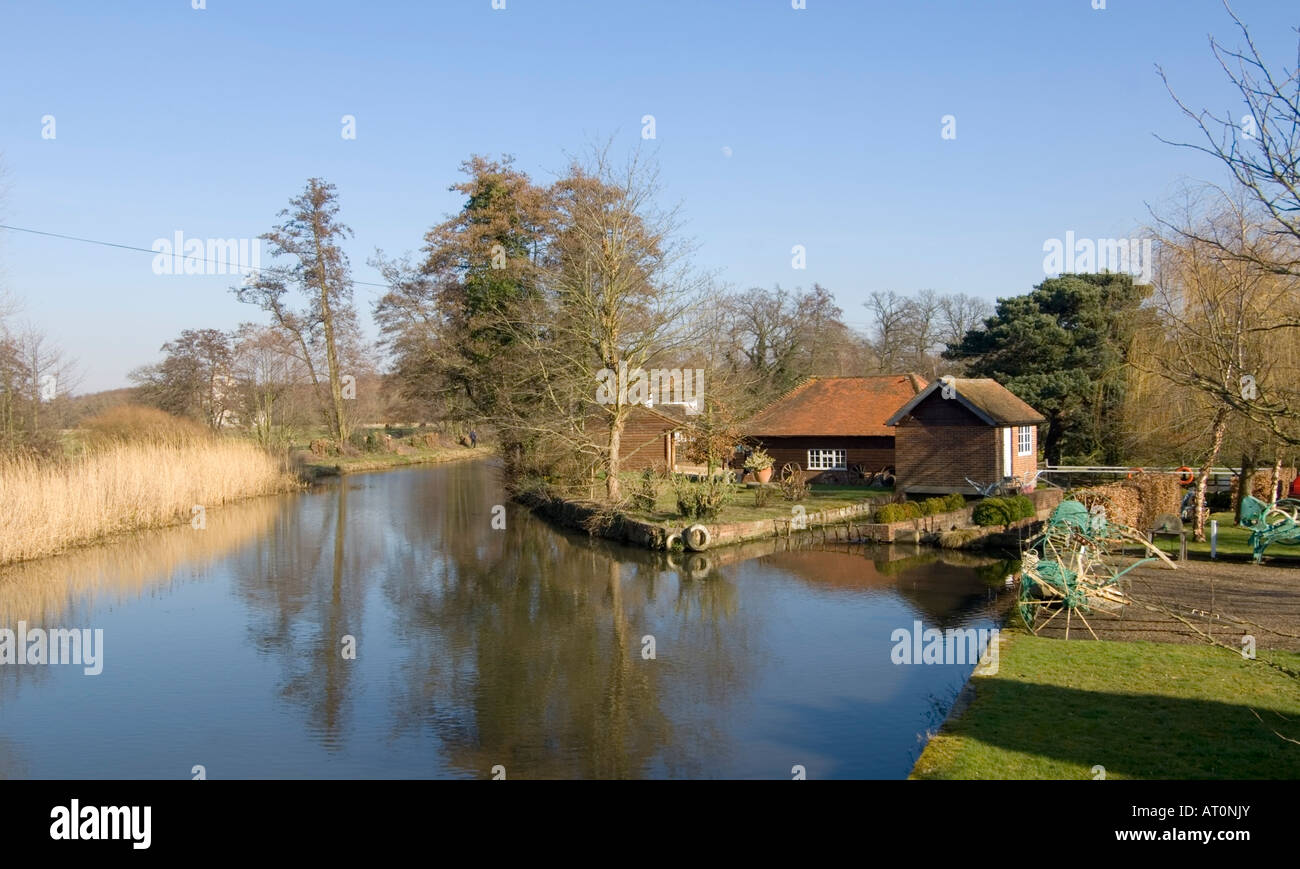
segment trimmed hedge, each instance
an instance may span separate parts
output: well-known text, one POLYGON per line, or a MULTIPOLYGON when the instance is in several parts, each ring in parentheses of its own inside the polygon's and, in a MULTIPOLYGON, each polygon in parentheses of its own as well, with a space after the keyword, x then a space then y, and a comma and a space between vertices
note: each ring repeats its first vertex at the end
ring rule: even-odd
POLYGON ((995 497, 985 498, 977 504, 972 513, 972 520, 977 526, 1004 526, 1021 519, 1033 517, 1037 514, 1032 500, 1023 494, 1009 497, 995 497))
POLYGON ((887 524, 905 519, 903 505, 891 503, 883 506, 877 509, 873 518, 875 523, 882 524, 887 524))
MULTIPOLYGON (((887 504, 877 509, 873 517, 875 523, 884 524, 925 517, 963 509, 967 506, 965 499, 959 492, 942 497, 933 497, 920 501, 906 501, 887 504)), ((1030 503, 1030 515, 1034 514, 1030 503)))
POLYGON ((946 498, 937 497, 928 498, 921 502, 922 511, 924 516, 931 516, 948 511, 946 498))

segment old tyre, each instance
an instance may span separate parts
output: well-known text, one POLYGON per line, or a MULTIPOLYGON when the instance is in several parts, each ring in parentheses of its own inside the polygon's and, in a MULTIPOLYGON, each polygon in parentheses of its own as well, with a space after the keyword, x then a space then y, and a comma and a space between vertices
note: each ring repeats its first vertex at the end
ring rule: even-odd
POLYGON ((711 536, 707 527, 697 523, 685 529, 682 533, 683 544, 689 550, 699 552, 707 550, 711 540, 711 536))

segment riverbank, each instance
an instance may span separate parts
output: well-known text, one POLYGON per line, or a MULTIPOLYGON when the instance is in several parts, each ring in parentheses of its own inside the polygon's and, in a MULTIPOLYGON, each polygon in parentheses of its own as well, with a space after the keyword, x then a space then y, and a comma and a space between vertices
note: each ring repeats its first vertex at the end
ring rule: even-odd
POLYGON ((867 489, 857 489, 857 496, 835 489, 819 494, 816 489, 805 501, 766 508, 766 517, 741 521, 698 521, 684 518, 670 518, 667 510, 659 510, 653 519, 609 509, 599 502, 561 498, 536 489, 519 493, 515 499, 554 523, 629 545, 659 550, 677 547, 684 529, 699 524, 707 528, 707 548, 796 534, 809 534, 826 542, 903 543, 943 546, 953 549, 1018 549, 1021 542, 1035 533, 1040 524, 1063 499, 1060 490, 1041 490, 1030 495, 1035 507, 1035 516, 1006 526, 979 528, 972 525, 973 503, 959 509, 888 522, 879 521, 881 508, 892 503, 893 493, 874 493, 867 489), (944 544, 945 533, 965 531, 959 542, 944 544))
MULTIPOLYGON (((515 499, 555 524, 625 544, 648 549, 662 550, 680 548, 681 529, 697 524, 694 520, 682 519, 677 522, 654 522, 638 519, 618 511, 611 512, 598 502, 581 501, 549 496, 538 492, 522 492, 515 499)), ((803 511, 783 510, 785 517, 726 523, 702 523, 708 530, 708 548, 774 537, 789 537, 794 532, 812 531, 820 534, 824 540, 854 540, 855 530, 869 520, 879 504, 874 501, 864 502, 819 510, 800 505, 803 511)))
MULTIPOLYGON (((1207 645, 1048 639, 1014 628, 1002 632, 997 674, 972 676, 967 690, 974 696, 929 742, 910 775, 914 779, 1223 779, 1300 778, 1300 695, 1296 679, 1259 660, 1248 660, 1231 651, 1207 645)), ((1300 653, 1274 650, 1266 656, 1281 666, 1300 672, 1300 653)))
POLYGON ((58 554, 132 531, 188 523, 202 530, 208 509, 245 498, 294 491, 302 484, 287 462, 244 440, 205 436, 183 437, 157 442, 114 442, 74 457, 52 460, 12 457, 0 460, 0 566, 58 554))
POLYGON ((399 452, 384 452, 364 453, 354 456, 334 456, 323 458, 304 450, 294 453, 301 465, 301 472, 305 479, 312 481, 327 477, 417 465, 486 458, 494 453, 486 447, 440 446, 436 447, 405 447, 399 452))

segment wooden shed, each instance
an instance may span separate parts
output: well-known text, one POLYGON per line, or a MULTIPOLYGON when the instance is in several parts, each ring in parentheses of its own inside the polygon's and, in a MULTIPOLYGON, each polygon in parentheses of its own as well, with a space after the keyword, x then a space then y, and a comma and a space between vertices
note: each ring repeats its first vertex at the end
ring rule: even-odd
POLYGON ((1046 418, 993 379, 964 379, 947 377, 935 381, 895 412, 886 423, 895 428, 896 491, 916 494, 977 493, 967 478, 981 484, 990 484, 1008 477, 1027 477, 1037 468, 1038 426, 1046 422, 1046 418))
POLYGON ((684 414, 671 407, 666 406, 661 410, 638 405, 631 408, 626 418, 620 441, 620 469, 625 470, 639 470, 647 468, 674 469, 677 461, 678 436, 686 427, 684 414))
POLYGON ((747 437, 772 455, 776 474, 787 464, 797 464, 810 482, 858 482, 855 468, 869 475, 895 465, 895 430, 886 424, 891 414, 926 387, 926 381, 914 373, 863 377, 813 377, 805 380, 758 414, 749 424, 747 437))

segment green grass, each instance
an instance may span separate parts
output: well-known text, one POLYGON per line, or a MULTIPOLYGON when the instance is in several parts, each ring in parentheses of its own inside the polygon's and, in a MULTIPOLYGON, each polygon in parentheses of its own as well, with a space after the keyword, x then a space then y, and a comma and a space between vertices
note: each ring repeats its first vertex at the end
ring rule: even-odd
MULTIPOLYGON (((1092 779, 1094 766, 1103 766, 1106 779, 1221 779, 1300 778, 1300 744, 1285 741, 1272 731, 1300 741, 1300 682, 1260 661, 1248 661, 1228 651, 1210 646, 1131 642, 1066 641, 1035 637, 1019 631, 1004 631, 997 675, 972 677, 977 696, 970 706, 929 743, 911 774, 918 779, 1092 779)), ((1300 671, 1300 654, 1261 650, 1260 655, 1294 671, 1300 671)))
MULTIPOLYGON (((1252 557, 1253 551, 1249 543, 1250 531, 1233 524, 1235 515, 1231 512, 1212 513, 1209 518, 1218 521, 1217 555, 1221 557, 1225 556, 1236 560, 1240 558, 1248 560, 1252 557)), ((1266 551, 1265 558, 1285 561, 1300 560, 1300 547, 1290 546, 1274 542, 1266 551)), ((1207 519, 1206 528, 1207 541, 1197 541, 1191 539, 1190 528, 1192 523, 1185 523, 1189 530, 1188 541, 1188 554, 1202 554, 1208 557, 1210 551, 1209 536, 1209 524, 1207 519)), ((1169 554, 1177 552, 1178 542, 1176 538, 1163 537, 1156 540, 1156 545, 1169 554)))
MULTIPOLYGON (((834 486, 821 486, 814 484, 809 496, 798 502, 785 501, 779 489, 773 488, 766 507, 755 507, 755 489, 740 485, 733 485, 729 500, 716 519, 710 520, 710 524, 730 523, 774 519, 790 519, 796 503, 804 508, 808 516, 821 511, 851 506, 891 493, 892 489, 872 487, 834 486)), ((662 484, 654 511, 628 510, 628 515, 635 519, 657 523, 681 524, 682 518, 677 511, 675 498, 669 485, 662 484)), ((639 482, 639 474, 628 473, 620 475, 625 494, 632 494, 639 482)), ((864 514, 861 521, 870 521, 864 514)))

